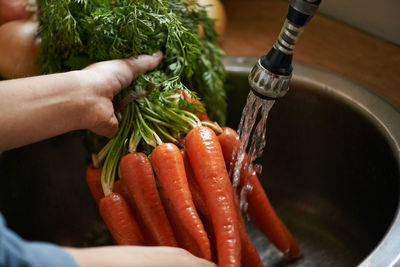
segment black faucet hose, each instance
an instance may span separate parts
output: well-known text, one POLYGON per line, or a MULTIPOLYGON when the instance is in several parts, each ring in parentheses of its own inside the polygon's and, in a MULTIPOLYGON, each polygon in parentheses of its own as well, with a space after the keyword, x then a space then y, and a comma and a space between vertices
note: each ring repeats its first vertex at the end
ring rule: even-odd
POLYGON ((280 75, 290 75, 292 71, 292 64, 293 50, 297 40, 304 27, 315 13, 321 1, 322 0, 291 0, 289 3, 289 7, 285 23, 277 41, 269 52, 261 58, 261 65, 272 73, 280 75))

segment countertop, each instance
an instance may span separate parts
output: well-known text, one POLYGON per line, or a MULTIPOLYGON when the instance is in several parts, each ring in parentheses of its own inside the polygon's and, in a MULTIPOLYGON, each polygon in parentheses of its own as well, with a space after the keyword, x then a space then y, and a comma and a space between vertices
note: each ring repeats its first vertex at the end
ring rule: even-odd
MULTIPOLYGON (((361 31, 317 13, 305 28, 296 46, 293 60, 323 69, 338 73, 375 91, 396 105, 400 107, 400 46, 375 37, 361 31)), ((227 16, 227 23, 225 32, 221 39, 221 45, 228 56, 252 56, 259 57, 265 54, 272 46, 276 40, 284 21, 288 7, 288 2, 281 0, 223 0, 227 16)))

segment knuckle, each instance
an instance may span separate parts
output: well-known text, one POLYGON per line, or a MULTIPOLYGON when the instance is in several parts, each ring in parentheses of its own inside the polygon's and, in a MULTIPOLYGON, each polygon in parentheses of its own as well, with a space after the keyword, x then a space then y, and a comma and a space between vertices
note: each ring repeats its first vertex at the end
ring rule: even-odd
POLYGON ((116 130, 118 126, 118 121, 114 114, 114 111, 111 102, 107 103, 99 103, 95 108, 94 106, 95 111, 95 115, 92 116, 92 123, 93 121, 92 127, 93 131, 99 134, 107 136, 112 136, 113 134, 116 130))

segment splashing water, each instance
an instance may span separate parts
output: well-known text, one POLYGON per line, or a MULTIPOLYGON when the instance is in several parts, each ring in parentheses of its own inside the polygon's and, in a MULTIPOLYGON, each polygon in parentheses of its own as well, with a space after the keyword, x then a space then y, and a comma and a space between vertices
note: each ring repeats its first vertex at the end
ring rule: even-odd
POLYGON ((246 152, 247 152, 247 159, 244 166, 244 172, 245 174, 250 172, 257 175, 261 173, 262 169, 262 165, 253 163, 263 155, 263 150, 266 144, 266 139, 265 137, 267 120, 269 112, 274 104, 276 100, 269 100, 261 99, 251 91, 248 95, 246 104, 243 110, 241 120, 238 129, 238 133, 241 144, 239 151, 234 151, 232 162, 237 156, 237 159, 231 169, 229 174, 232 179, 232 187, 237 188, 240 182, 240 179, 245 179, 244 184, 239 195, 241 210, 246 211, 247 209, 247 205, 246 196, 248 192, 252 190, 252 186, 247 181, 246 177, 241 177, 241 166, 243 166, 246 152))

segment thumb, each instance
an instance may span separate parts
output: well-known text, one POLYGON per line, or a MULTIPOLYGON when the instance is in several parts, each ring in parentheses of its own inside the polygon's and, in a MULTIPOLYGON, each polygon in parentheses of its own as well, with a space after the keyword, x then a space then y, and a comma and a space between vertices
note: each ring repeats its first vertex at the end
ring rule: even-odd
POLYGON ((148 72, 146 71, 152 70, 157 67, 157 65, 161 62, 163 54, 160 50, 152 55, 141 55, 136 58, 134 57, 127 59, 127 61, 130 66, 132 72, 134 76, 135 79, 139 73, 148 72))
POLYGON ((163 54, 160 50, 152 55, 141 55, 137 57, 133 57, 126 59, 122 59, 110 61, 117 67, 116 70, 118 70, 116 74, 119 81, 122 87, 117 89, 119 89, 115 94, 121 89, 127 87, 133 80, 137 78, 139 74, 152 70, 157 67, 157 65, 161 62, 163 54))

